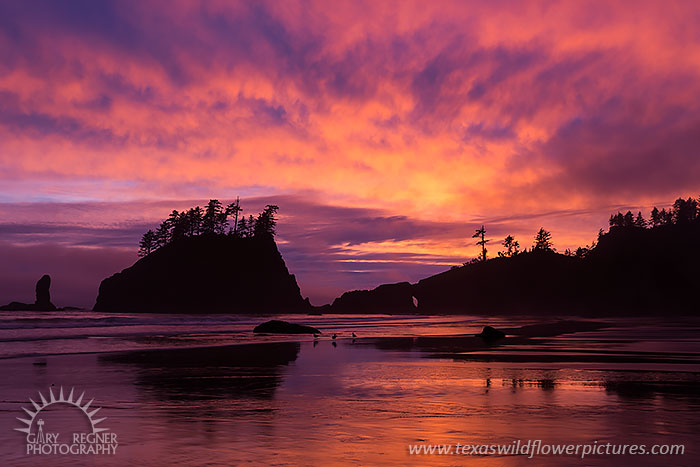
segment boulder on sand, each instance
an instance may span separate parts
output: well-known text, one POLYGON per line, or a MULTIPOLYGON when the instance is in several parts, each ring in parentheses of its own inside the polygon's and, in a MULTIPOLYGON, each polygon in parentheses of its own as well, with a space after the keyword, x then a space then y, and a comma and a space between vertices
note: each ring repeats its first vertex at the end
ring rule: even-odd
POLYGON ((507 335, 505 333, 490 326, 485 326, 480 334, 477 334, 477 337, 480 337, 485 340, 490 341, 503 338, 507 335))
POLYGON ((256 326, 253 331, 257 333, 292 334, 321 334, 318 329, 308 326, 277 320, 271 320, 256 326))

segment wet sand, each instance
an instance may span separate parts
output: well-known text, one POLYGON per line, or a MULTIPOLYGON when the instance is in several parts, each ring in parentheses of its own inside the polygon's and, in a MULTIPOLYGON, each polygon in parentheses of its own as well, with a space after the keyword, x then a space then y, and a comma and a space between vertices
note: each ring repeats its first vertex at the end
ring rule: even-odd
POLYGON ((2 422, 0 429, 0 457, 6 465, 155 465, 172 464, 195 465, 587 465, 697 465, 700 394, 700 366, 697 328, 686 325, 660 326, 656 323, 627 326, 570 321, 533 327, 511 326, 505 339, 489 343, 471 334, 432 336, 397 336, 289 341, 179 349, 160 349, 11 358, 0 361, 5 376, 0 383, 2 422), (15 419, 38 391, 45 393, 50 385, 83 389, 107 419, 102 424, 118 435, 117 455, 97 459, 77 456, 26 457, 23 452, 24 435, 11 429, 22 425, 15 419), (409 456, 409 443, 509 443, 516 439, 541 439, 546 442, 686 443, 686 455, 673 457, 641 456, 576 458, 507 456, 409 456))

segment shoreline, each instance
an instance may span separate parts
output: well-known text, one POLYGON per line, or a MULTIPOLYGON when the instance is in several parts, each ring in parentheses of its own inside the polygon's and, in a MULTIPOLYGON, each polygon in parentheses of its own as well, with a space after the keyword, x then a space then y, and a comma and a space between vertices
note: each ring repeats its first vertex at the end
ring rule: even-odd
MULTIPOLYGON (((299 334, 273 334, 265 333, 248 335, 245 340, 234 342, 188 345, 164 345, 142 348, 94 350, 77 352, 27 353, 0 357, 0 362, 22 359, 56 358, 66 356, 94 355, 98 358, 116 356, 138 355, 142 358, 158 354, 186 355, 207 353, 212 356, 217 352, 224 354, 244 349, 264 349, 268 346, 314 344, 329 342, 333 344, 350 344, 360 347, 370 347, 385 351, 417 352, 423 358, 438 358, 471 361, 485 361, 517 363, 624 363, 700 365, 700 352, 658 351, 623 349, 581 348, 576 339, 581 337, 581 333, 592 333, 602 342, 612 337, 626 338, 628 343, 643 342, 626 332, 630 329, 621 328, 619 322, 607 322, 587 320, 581 321, 567 319, 558 321, 512 327, 500 327, 507 337, 494 340, 486 340, 473 333, 430 335, 386 335, 354 338, 346 336, 330 339, 330 332, 324 333, 321 339, 314 339, 311 335, 299 334), (576 343, 577 348, 567 348, 576 343), (565 346, 559 349, 558 344, 565 346)), ((129 334, 113 336, 55 336, 46 340, 75 339, 99 339, 126 338, 132 340, 152 336, 145 332, 137 335, 129 334)), ((161 333, 157 338, 173 339, 184 335, 175 333, 165 336, 161 333)), ((214 331, 207 336, 225 335, 227 331, 214 331)))
MULTIPOLYGON (((261 342, 256 340, 221 344, 153 347, 148 349, 113 350, 77 352, 35 353, 22 354, 7 356, 0 356, 0 360, 16 358, 25 358, 61 355, 94 354, 135 351, 178 349, 195 349, 259 344, 281 342, 307 342, 314 339, 310 335, 302 334, 267 333, 256 333, 253 337, 269 339, 261 342)), ((612 324, 588 320, 573 320, 569 319, 539 324, 527 325, 514 328, 501 328, 508 336, 538 337, 553 337, 563 334, 598 330, 613 326, 612 324)), ((146 338, 154 335, 143 330, 137 333, 125 333, 106 336, 83 334, 67 336, 59 335, 28 338, 24 337, 11 338, 2 340, 2 342, 33 342, 55 340, 69 340, 112 338, 146 338)), ((417 335, 409 338, 447 344, 469 339, 479 347, 490 346, 473 334, 417 335)), ((341 336, 337 340, 352 340, 362 344, 362 340, 373 339, 389 342, 395 339, 405 339, 405 336, 386 336, 356 338, 341 336)), ((186 334, 172 331, 167 333, 159 332, 157 337, 172 338, 186 334)), ((208 330, 206 334, 212 336, 229 334, 230 331, 208 330)), ((322 340, 328 340, 333 332, 321 333, 322 340)), ((512 337, 507 341, 500 342, 500 344, 509 344, 516 343, 512 337)), ((61 328, 48 327, 44 328, 24 328, 29 330, 38 329, 63 329, 61 328)), ((101 329, 94 326, 87 329, 101 329)), ((123 328, 129 325, 116 325, 123 328)), ((81 329, 80 325, 73 328, 81 329)), ((381 317, 386 315, 375 315, 381 317)))

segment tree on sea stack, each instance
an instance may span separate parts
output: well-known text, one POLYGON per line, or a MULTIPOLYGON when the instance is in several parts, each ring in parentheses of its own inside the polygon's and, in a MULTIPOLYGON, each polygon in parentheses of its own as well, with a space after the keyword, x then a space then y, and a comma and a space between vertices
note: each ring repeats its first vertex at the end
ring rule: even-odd
POLYGON ((242 238, 243 237, 247 236, 248 229, 248 225, 247 221, 245 217, 240 218, 242 219, 238 223, 235 235, 242 238))
POLYGON ((276 233, 276 220, 275 216, 279 208, 277 205, 267 205, 263 211, 258 216, 255 222, 254 231, 254 235, 257 237, 269 236, 274 237, 276 233))
POLYGON ((187 217, 185 212, 180 213, 176 210, 173 210, 168 219, 168 223, 170 227, 170 233, 172 242, 173 241, 181 239, 185 237, 187 233, 187 217))
POLYGON ((220 201, 215 199, 211 199, 206 206, 202 224, 203 233, 218 234, 224 233, 227 216, 227 212, 220 201))
POLYGON ((140 242, 138 255, 141 257, 147 256, 149 254, 156 248, 156 236, 154 230, 148 230, 143 236, 140 242))
POLYGON ((641 212, 642 211, 639 211, 636 218, 635 217, 634 226, 640 228, 647 228, 648 224, 648 222, 644 218, 641 212))
POLYGON ((162 222, 155 232, 155 249, 159 248, 166 245, 171 240, 170 235, 170 226, 167 220, 162 222))
POLYGON ((188 210, 186 218, 187 218, 188 236, 192 236, 199 235, 201 232, 204 213, 203 209, 199 206, 197 206, 188 210))
POLYGON ((508 235, 504 240, 502 244, 507 250, 504 252, 500 252, 497 254, 501 257, 512 257, 519 254, 519 243, 512 235, 508 235))
MULTIPOLYGON (((249 215, 247 219, 247 223, 245 225, 245 229, 243 229, 243 227, 240 228, 242 238, 243 237, 252 237, 254 234, 255 220, 253 216, 249 215)), ((244 217, 241 221, 242 226, 244 224, 245 219, 244 217)))
POLYGON ((689 198, 686 200, 682 198, 678 198, 674 203, 672 209, 672 221, 677 224, 689 224, 696 220, 698 216, 698 203, 694 198, 689 198))
POLYGON ((235 202, 232 203, 227 206, 226 211, 227 216, 234 215, 234 226, 230 229, 229 234, 236 236, 238 235, 238 215, 242 210, 240 204, 239 197, 237 197, 235 202))
POLYGON ((659 211, 657 207, 656 206, 652 209, 650 217, 651 221, 650 220, 651 224, 652 227, 656 227, 662 224, 662 218, 659 211))
POLYGON ((482 225, 480 229, 476 229, 476 231, 472 238, 479 238, 481 239, 475 243, 482 247, 482 253, 481 260, 486 261, 487 250, 485 247, 486 243, 490 241, 490 240, 485 239, 485 227, 482 225))
POLYGON ((541 227, 535 237, 533 251, 553 251, 553 244, 551 240, 552 233, 541 227))
POLYGON ((156 230, 150 230, 144 234, 139 244, 139 256, 144 257, 164 246, 188 238, 202 236, 227 236, 239 238, 275 238, 277 221, 276 215, 279 209, 278 205, 267 205, 263 211, 256 218, 252 215, 237 218, 242 211, 239 200, 237 197, 235 202, 225 206, 218 200, 214 199, 210 200, 204 210, 199 206, 180 212, 173 209, 168 218, 164 220, 156 230), (229 216, 233 216, 233 227, 229 225, 229 216))

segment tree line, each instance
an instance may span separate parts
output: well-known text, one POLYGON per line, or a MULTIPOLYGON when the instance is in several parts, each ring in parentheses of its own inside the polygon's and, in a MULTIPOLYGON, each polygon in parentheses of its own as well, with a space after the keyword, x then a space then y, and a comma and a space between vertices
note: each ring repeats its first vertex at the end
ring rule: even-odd
POLYGON ((255 217, 251 214, 246 218, 241 207, 239 197, 233 203, 225 205, 216 199, 211 199, 204 208, 197 206, 181 212, 174 210, 155 230, 151 229, 144 233, 139 244, 139 256, 143 257, 172 242, 185 238, 206 235, 227 235, 239 238, 260 237, 269 236, 275 238, 277 221, 276 215, 279 207, 275 205, 268 205, 255 217))
MULTIPOLYGON (((556 251, 553 245, 551 232, 541 227, 535 236, 531 250, 526 249, 520 251, 520 244, 513 235, 508 235, 501 243, 505 250, 497 252, 499 257, 513 257, 529 251, 556 251)), ((477 229, 472 237, 480 239, 475 244, 481 247, 481 252, 480 256, 471 260, 471 263, 486 261, 488 251, 485 244, 492 240, 485 238, 486 230, 483 225, 477 229)))
POLYGON ((624 215, 620 212, 610 216, 609 223, 610 227, 625 227, 652 228, 667 225, 677 224, 682 225, 698 221, 700 218, 700 198, 694 199, 689 197, 688 199, 678 198, 667 211, 664 207, 660 212, 656 206, 651 210, 649 220, 645 219, 640 210, 636 216, 629 210, 624 215))
MULTIPOLYGON (((689 198, 678 198, 669 209, 663 208, 659 210, 656 206, 651 210, 649 220, 645 219, 640 210, 636 216, 629 210, 624 214, 620 212, 611 215, 609 219, 610 229, 617 228, 655 228, 667 225, 685 225, 700 222, 700 199, 689 198)), ((556 251, 552 242, 552 233, 541 227, 535 236, 531 250, 536 252, 547 251, 556 251)), ((527 248, 521 251, 519 243, 512 235, 508 235, 501 243, 504 249, 498 252, 498 257, 510 257, 529 252, 527 248)), ((486 230, 483 225, 475 231, 473 238, 478 238, 476 245, 481 247, 480 257, 474 258, 471 262, 486 261, 487 255, 486 243, 491 240, 486 238, 486 230)), ((579 247, 574 251, 567 249, 564 254, 581 258, 587 256, 597 243, 595 240, 591 245, 579 247)), ((599 239, 605 233, 602 228, 597 235, 599 239)))

